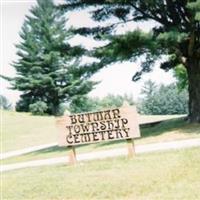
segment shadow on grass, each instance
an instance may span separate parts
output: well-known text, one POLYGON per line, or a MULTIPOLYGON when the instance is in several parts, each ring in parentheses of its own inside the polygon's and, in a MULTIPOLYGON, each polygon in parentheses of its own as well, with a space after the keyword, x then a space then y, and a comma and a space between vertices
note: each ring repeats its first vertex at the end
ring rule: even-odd
MULTIPOLYGON (((157 136, 161 135, 167 133, 165 132, 178 131, 179 133, 188 134, 199 134, 200 137, 200 124, 191 124, 187 122, 185 117, 181 117, 183 118, 167 120, 166 121, 154 123, 146 125, 141 125, 140 128, 141 133, 141 137, 134 140, 139 140, 145 138, 157 136)), ((120 144, 125 142, 125 140, 122 140, 118 141, 114 141, 99 143, 95 145, 99 148, 100 147, 107 146, 115 144, 120 144)))
POLYGON ((45 149, 39 150, 34 152, 34 154, 48 153, 55 152, 55 151, 58 152, 62 152, 67 150, 67 147, 66 147, 52 146, 54 147, 50 147, 45 149))
POLYGON ((156 136, 160 135, 166 132, 177 130, 184 126, 186 123, 186 121, 182 118, 180 119, 175 119, 164 121, 154 125, 154 126, 149 127, 141 126, 141 136, 142 138, 156 136))
POLYGON ((188 123, 184 117, 183 118, 175 119, 164 121, 152 127, 147 127, 141 128, 141 136, 142 138, 156 136, 164 134, 166 132, 174 131, 178 131, 184 134, 185 133, 189 134, 191 133, 200 134, 200 124, 192 124, 188 123))
MULTIPOLYGON (((105 146, 109 146, 110 145, 123 143, 126 140, 119 140, 121 141, 101 142, 102 143, 87 144, 76 146, 76 151, 79 152, 79 150, 87 149, 91 149, 89 150, 92 151, 105 146)), ((66 147, 55 146, 51 147, 44 149, 36 151, 26 154, 27 156, 28 154, 33 156, 41 154, 46 154, 57 153, 68 152, 70 148, 66 147)))
POLYGON ((117 144, 121 144, 125 142, 125 140, 116 140, 114 141, 108 141, 100 143, 98 143, 95 145, 97 149, 98 148, 105 146, 117 144))
MULTIPOLYGON (((35 151, 29 154, 35 155, 40 154, 48 154, 57 152, 58 153, 64 152, 68 152, 70 148, 66 146, 63 147, 59 146, 56 145, 56 146, 51 147, 36 151, 35 151)), ((80 150, 79 149, 90 145, 92 144, 86 144, 84 145, 76 146, 76 150, 80 150)))

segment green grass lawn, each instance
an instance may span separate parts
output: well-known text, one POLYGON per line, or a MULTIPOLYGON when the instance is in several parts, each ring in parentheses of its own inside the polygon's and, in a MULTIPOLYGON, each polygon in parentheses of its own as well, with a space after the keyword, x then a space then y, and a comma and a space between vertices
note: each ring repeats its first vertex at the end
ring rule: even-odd
POLYGON ((50 143, 55 142, 57 141, 57 137, 55 125, 55 119, 54 117, 44 116, 33 116, 29 114, 25 113, 20 113, 8 111, 2 111, 1 109, 2 125, 2 131, 1 138, 2 152, 13 151, 11 150, 16 150, 32 146, 50 143))
POLYGON ((43 199, 54 200, 81 200, 100 199, 147 200, 195 200, 199 199, 200 195, 200 148, 192 148, 190 149, 152 153, 138 155, 132 159, 128 159, 124 157, 80 163, 75 166, 71 166, 63 165, 43 167, 24 169, 2 173, 2 199, 7 200, 39 200, 43 199))
MULTIPOLYGON (((55 119, 52 117, 38 117, 30 116, 26 114, 21 114, 13 112, 5 112, 5 117, 6 115, 9 120, 5 123, 9 124, 12 118, 15 123, 16 131, 14 131, 14 127, 8 127, 6 133, 4 131, 3 138, 3 146, 7 148, 4 149, 12 148, 16 148, 16 146, 23 146, 29 144, 29 146, 33 146, 33 143, 37 142, 40 144, 45 143, 56 141, 55 119), (26 119, 27 122, 24 124, 17 124, 17 120, 19 120, 19 116, 21 116, 21 120, 26 119), (15 138, 11 137, 11 129, 13 129, 12 133, 15 138), (31 132, 24 132, 24 129, 28 130, 31 132), (39 132, 35 132, 36 128, 40 130, 39 132)), ((175 119, 163 122, 152 127, 141 128, 141 138, 135 140, 136 145, 147 144, 149 143, 162 142, 200 137, 200 124, 189 124, 182 119, 175 119)), ((16 157, 7 159, 0 162, 3 164, 8 164, 32 160, 50 158, 59 156, 63 156, 67 155, 67 147, 57 147, 57 146, 42 150, 16 157)), ((125 141, 116 141, 114 142, 105 142, 88 145, 84 145, 76 148, 78 153, 97 151, 113 148, 118 148, 127 146, 125 141)))

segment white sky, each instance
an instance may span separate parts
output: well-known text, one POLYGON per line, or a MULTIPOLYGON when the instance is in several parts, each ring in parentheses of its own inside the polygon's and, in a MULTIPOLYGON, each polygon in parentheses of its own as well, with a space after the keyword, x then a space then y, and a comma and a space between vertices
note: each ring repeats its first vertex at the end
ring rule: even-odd
MULTIPOLYGON (((131 63, 127 62, 122 64, 117 64, 107 67, 103 69, 92 77, 92 80, 101 81, 100 85, 97 85, 95 90, 90 93, 90 96, 97 96, 101 97, 107 95, 108 93, 115 94, 119 94, 123 95, 125 93, 133 95, 134 99, 137 99, 140 93, 141 88, 145 80, 151 79, 157 83, 169 83, 175 80, 174 79, 171 73, 167 73, 162 70, 161 71, 157 65, 154 70, 154 71, 143 76, 139 82, 132 82, 131 80, 133 75, 139 67, 139 63, 131 63)), ((31 6, 35 4, 35 0, 1 0, 1 66, 1 74, 13 77, 15 74, 15 69, 11 65, 12 62, 17 60, 15 44, 19 43, 19 32, 24 21, 25 15, 29 14, 29 10, 31 6)), ((95 24, 88 17, 86 13, 80 11, 74 14, 70 14, 70 23, 84 26, 82 25, 95 24)), ((1 90, 0 94, 4 95, 14 104, 18 100, 19 96, 19 92, 7 89, 10 85, 5 81, 1 80, 1 90)), ((83 40, 77 38, 72 41, 77 44, 81 42, 88 46, 92 47, 94 44, 87 39, 83 40)), ((143 29, 147 31, 153 25, 151 24, 143 23, 138 25, 143 29)), ((124 30, 129 30, 137 27, 138 23, 133 25, 128 25, 121 28, 124 30)))

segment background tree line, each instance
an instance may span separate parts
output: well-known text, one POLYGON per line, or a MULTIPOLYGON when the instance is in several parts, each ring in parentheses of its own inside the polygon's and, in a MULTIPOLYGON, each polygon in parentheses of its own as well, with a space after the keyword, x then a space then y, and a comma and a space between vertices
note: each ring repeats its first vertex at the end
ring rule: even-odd
POLYGON ((136 101, 134 101, 132 96, 127 94, 123 95, 114 95, 110 94, 102 98, 83 96, 78 98, 74 98, 70 106, 64 108, 68 109, 72 113, 86 112, 91 111, 100 110, 118 107, 122 106, 124 101, 128 102, 131 105, 136 105, 139 113, 149 115, 161 115, 184 114, 188 114, 188 93, 186 89, 182 90, 178 89, 176 83, 165 86, 166 85, 157 85, 153 82, 149 80, 149 81, 145 82, 141 92, 141 97, 136 101))
MULTIPOLYGON (((58 109, 61 116, 66 110, 72 113, 89 112, 107 109, 114 108, 122 106, 124 102, 128 102, 130 106, 131 105, 136 105, 137 109, 140 114, 152 115, 183 114, 188 114, 188 93, 186 89, 182 90, 178 89, 176 84, 171 84, 166 86, 164 85, 157 85, 153 82, 149 80, 149 81, 145 82, 142 89, 141 93, 141 97, 136 101, 134 101, 133 96, 127 94, 121 95, 117 95, 109 94, 106 96, 101 98, 97 97, 90 97, 87 95, 78 95, 73 97, 70 102, 61 103, 58 109)), ((38 115, 44 115, 47 108, 47 106, 44 102, 40 101, 35 104, 30 104, 30 113, 38 115)), ((0 95, 0 101, 1 109, 7 110, 11 109, 11 105, 8 99, 2 95, 0 95)))

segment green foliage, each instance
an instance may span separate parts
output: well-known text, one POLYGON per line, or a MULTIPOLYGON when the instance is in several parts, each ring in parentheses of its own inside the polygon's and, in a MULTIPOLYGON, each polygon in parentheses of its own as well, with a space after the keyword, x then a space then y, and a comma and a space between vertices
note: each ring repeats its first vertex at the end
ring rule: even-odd
POLYGON ((95 111, 113 108, 120 107, 122 106, 124 101, 126 101, 131 105, 135 104, 134 103, 133 98, 131 95, 124 94, 126 95, 120 96, 122 95, 116 95, 108 94, 108 95, 102 98, 94 97, 95 98, 84 96, 77 96, 73 98, 70 104, 69 109, 71 113, 77 113, 84 112, 95 111))
POLYGON ((85 112, 94 111, 98 109, 98 105, 96 104, 96 100, 92 98, 90 98, 86 96, 82 96, 76 95, 78 96, 73 97, 71 102, 69 106, 69 111, 72 113, 78 113, 85 112))
MULTIPOLYGON (((75 30, 74 32, 79 34, 92 36, 96 39, 106 41, 106 45, 98 47, 92 51, 91 55, 99 59, 99 62, 95 64, 97 68, 101 68, 116 62, 141 60, 141 70, 136 73, 131 80, 136 81, 140 79, 143 73, 151 71, 154 66, 155 61, 164 56, 166 59, 160 66, 162 69, 167 70, 173 69, 181 65, 186 69, 183 70, 187 71, 188 84, 189 94, 189 121, 194 122, 200 122, 200 61, 200 40, 199 36, 200 30, 200 0, 172 0, 174 1, 166 0, 138 0, 134 1, 130 0, 114 0, 110 1, 106 0, 83 0, 85 1, 79 0, 73 1, 69 0, 65 0, 67 4, 60 6, 63 9, 75 9, 80 8, 84 9, 90 7, 90 12, 93 19, 99 22, 105 22, 95 27, 83 27, 75 30), (130 32, 123 31, 120 33, 118 28, 126 27, 126 25, 134 27, 134 22, 143 22, 145 21, 154 22, 154 26, 148 33, 140 30, 133 30, 130 32)), ((181 78, 183 74, 176 71, 177 78, 182 80, 181 86, 185 80, 181 78)))
POLYGON ((145 83, 143 92, 141 93, 145 96, 140 100, 139 107, 139 112, 143 114, 152 115, 150 114, 157 115, 178 114, 186 114, 188 111, 188 94, 186 90, 182 90, 180 93, 175 84, 172 84, 167 86, 161 85, 162 86, 157 86, 151 81, 149 81, 145 83))
POLYGON ((200 21, 200 0, 195 0, 197 1, 193 1, 189 2, 187 7, 191 10, 195 11, 194 12, 195 20, 200 21))
POLYGON ((38 102, 29 105, 29 109, 32 114, 35 115, 44 115, 48 108, 48 107, 46 103, 41 101, 36 101, 38 102))
POLYGON ((174 76, 176 77, 177 81, 178 88, 181 90, 187 88, 188 86, 188 77, 186 69, 183 65, 178 65, 174 70, 174 76))
POLYGON ((116 107, 120 107, 122 106, 124 102, 128 102, 130 105, 134 105, 134 101, 132 96, 130 95, 124 94, 123 96, 119 95, 115 95, 109 94, 103 98, 99 100, 99 106, 101 109, 112 108, 116 107))
POLYGON ((123 35, 111 36, 107 38, 109 38, 111 42, 106 46, 102 48, 97 49, 95 56, 100 57, 106 56, 111 57, 116 56, 118 60, 122 61, 124 60, 128 60, 135 56, 135 57, 148 52, 150 48, 155 51, 156 47, 152 41, 152 36, 154 36, 150 33, 145 33, 138 29, 132 32, 129 32, 123 35), (141 47, 142 46, 145 48, 141 49, 141 47), (131 44, 135 44, 134 46, 131 44))
POLYGON ((9 110, 10 110, 12 106, 8 99, 4 96, 2 95, 0 95, 0 109, 9 110))
POLYGON ((169 55, 169 60, 160 66, 165 69, 173 68, 179 64, 186 66, 182 59, 184 57, 186 58, 190 56, 188 50, 190 42, 191 33, 195 33, 195 41, 197 45, 192 44, 192 54, 195 54, 199 48, 199 44, 198 35, 199 31, 198 18, 200 11, 200 0, 188 1, 181 1, 177 0, 171 1, 158 0, 152 1, 127 1, 121 0, 105 1, 107 0, 99 1, 95 1, 85 0, 84 3, 80 0, 75 2, 68 0, 66 0, 66 5, 60 6, 64 9, 69 9, 84 8, 88 6, 93 6, 91 9, 92 18, 96 21, 104 21, 105 23, 101 26, 90 28, 87 27, 76 29, 75 32, 83 35, 92 35, 96 39, 109 41, 105 46, 97 48, 93 56, 100 58, 99 66, 103 67, 113 62, 138 59, 142 56, 146 56, 146 61, 142 66, 141 72, 137 74, 136 81, 141 76, 142 72, 148 72, 152 69, 153 60, 160 58, 161 55, 169 55), (147 21, 152 19, 155 23, 155 27, 148 33, 139 30, 135 30, 121 34, 116 34, 117 28, 123 24, 139 21, 147 21), (170 58, 173 54, 174 58, 172 63, 170 58), (109 20, 113 19, 113 23, 109 20), (102 66, 102 58, 104 63, 102 66))
POLYGON ((141 91, 142 94, 146 97, 153 97, 155 93, 156 89, 157 91, 157 86, 153 81, 149 80, 147 81, 146 81, 141 91))
POLYGON ((20 35, 22 42, 16 46, 18 50, 17 54, 19 57, 18 61, 13 64, 17 72, 17 76, 10 80, 14 89, 21 91, 20 101, 17 103, 16 110, 19 111, 29 111, 29 105, 37 105, 38 100, 44 102, 48 109, 43 109, 42 112, 45 112, 51 115, 59 115, 59 105, 64 102, 67 101, 75 95, 84 95, 91 91, 95 83, 87 79, 92 75, 90 67, 85 67, 80 65, 82 55, 85 50, 80 46, 70 46, 67 41, 74 35, 68 30, 66 30, 66 21, 63 13, 55 7, 52 0, 38 0, 36 6, 31 8, 30 15, 26 17, 20 35))

